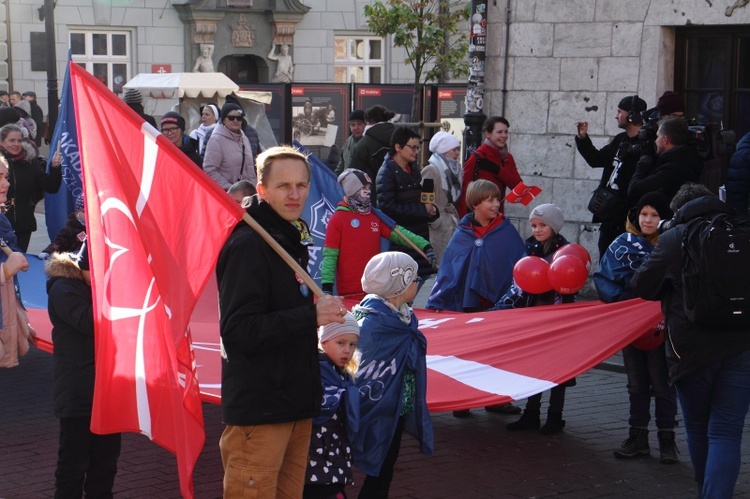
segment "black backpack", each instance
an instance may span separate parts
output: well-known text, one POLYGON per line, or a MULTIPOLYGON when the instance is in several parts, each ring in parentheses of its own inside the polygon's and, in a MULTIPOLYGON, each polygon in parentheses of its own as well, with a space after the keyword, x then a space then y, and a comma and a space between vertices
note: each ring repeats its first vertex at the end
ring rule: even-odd
POLYGON ((702 326, 714 329, 731 329, 750 327, 750 222, 743 218, 725 213, 720 213, 708 218, 698 218, 687 223, 682 242, 682 278, 684 312, 690 321, 702 326))

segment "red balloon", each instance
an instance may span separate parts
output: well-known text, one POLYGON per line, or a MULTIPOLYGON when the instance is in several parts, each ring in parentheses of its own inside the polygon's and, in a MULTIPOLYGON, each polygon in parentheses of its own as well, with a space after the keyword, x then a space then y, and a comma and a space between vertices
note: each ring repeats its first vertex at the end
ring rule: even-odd
POLYGON ((548 278, 551 285, 554 290, 561 294, 567 295, 577 293, 585 284, 588 276, 588 272, 583 261, 572 255, 563 255, 556 258, 549 267, 548 278))
POLYGON ((662 322, 655 327, 651 329, 645 334, 634 341, 632 345, 641 350, 652 350, 660 346, 664 341, 664 323, 662 322))
POLYGON ((565 255, 572 255, 580 259, 584 264, 586 268, 587 272, 591 270, 591 258, 589 253, 583 246, 573 243, 569 243, 556 251, 553 255, 552 260, 553 262, 558 258, 565 255))
POLYGON ((513 271, 513 276, 516 283, 523 291, 533 294, 538 294, 550 291, 552 288, 548 279, 549 263, 542 258, 535 256, 527 256, 519 260, 515 265, 513 271))

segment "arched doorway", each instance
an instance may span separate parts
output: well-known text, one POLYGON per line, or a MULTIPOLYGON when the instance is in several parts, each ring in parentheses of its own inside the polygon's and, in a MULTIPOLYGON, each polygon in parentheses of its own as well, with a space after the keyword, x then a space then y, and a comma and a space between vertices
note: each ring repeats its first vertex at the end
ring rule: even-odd
POLYGON ((268 66, 265 60, 253 55, 230 55, 222 58, 218 64, 217 70, 225 74, 236 83, 241 86, 256 83, 265 83, 269 81, 268 66))

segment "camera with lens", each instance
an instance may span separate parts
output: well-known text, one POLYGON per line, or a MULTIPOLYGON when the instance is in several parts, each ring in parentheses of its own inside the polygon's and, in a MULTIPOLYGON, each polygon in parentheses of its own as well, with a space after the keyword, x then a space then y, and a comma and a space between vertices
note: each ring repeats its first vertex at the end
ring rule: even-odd
POLYGON ((675 226, 675 218, 673 217, 674 218, 660 220, 657 227, 657 233, 661 235, 661 234, 675 226))

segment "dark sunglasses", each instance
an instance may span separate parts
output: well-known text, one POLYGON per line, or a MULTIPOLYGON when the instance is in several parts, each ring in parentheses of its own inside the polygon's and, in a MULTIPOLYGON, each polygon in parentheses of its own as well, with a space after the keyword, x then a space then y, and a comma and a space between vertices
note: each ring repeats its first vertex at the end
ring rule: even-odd
POLYGON ((240 116, 233 115, 229 115, 225 118, 231 121, 241 121, 244 117, 245 116, 239 115, 240 116))

